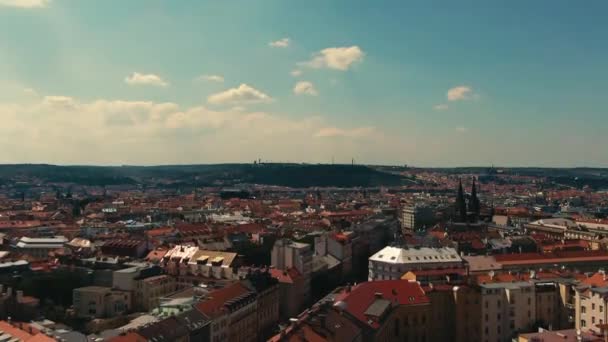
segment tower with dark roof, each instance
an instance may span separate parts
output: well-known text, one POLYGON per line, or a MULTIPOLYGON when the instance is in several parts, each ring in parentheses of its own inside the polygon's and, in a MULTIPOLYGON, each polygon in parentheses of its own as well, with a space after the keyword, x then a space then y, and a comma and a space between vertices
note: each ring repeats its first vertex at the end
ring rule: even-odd
POLYGON ((477 196, 477 190, 476 185, 475 178, 473 178, 471 193, 471 197, 469 201, 469 210, 476 218, 479 216, 480 212, 480 202, 477 196))
POLYGON ((461 181, 459 178, 459 186, 456 200, 455 205, 456 212, 461 223, 462 222, 466 222, 467 220, 467 210, 466 201, 465 199, 461 181))

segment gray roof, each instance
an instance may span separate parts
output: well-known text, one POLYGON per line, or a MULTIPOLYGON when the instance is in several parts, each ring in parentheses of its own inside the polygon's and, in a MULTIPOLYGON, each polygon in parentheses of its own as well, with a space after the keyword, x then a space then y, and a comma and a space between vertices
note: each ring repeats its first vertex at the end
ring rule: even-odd
POLYGON ((367 309, 364 314, 370 316, 375 317, 380 317, 390 308, 391 304, 390 300, 384 299, 376 299, 367 309))

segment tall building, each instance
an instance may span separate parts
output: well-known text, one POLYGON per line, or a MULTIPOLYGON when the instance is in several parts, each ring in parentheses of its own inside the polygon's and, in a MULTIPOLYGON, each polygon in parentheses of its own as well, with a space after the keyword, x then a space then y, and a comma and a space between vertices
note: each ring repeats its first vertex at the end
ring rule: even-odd
POLYGON ((413 234, 417 230, 424 229, 425 227, 429 227, 434 223, 435 219, 435 214, 433 208, 426 205, 420 204, 413 205, 407 205, 402 208, 401 213, 401 226, 403 235, 409 235, 413 234))
POLYGON ((308 244, 296 242, 288 239, 279 239, 274 244, 271 255, 271 263, 274 268, 285 271, 291 268, 297 269, 304 279, 305 286, 304 291, 306 293, 305 302, 309 300, 311 292, 310 289, 310 283, 312 271, 312 262, 313 252, 310 245, 308 244))

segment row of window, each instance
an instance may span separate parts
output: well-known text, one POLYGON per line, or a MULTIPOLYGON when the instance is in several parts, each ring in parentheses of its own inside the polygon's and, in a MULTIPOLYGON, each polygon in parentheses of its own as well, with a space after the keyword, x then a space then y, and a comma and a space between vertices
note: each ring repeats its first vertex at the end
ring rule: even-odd
MULTIPOLYGON (((586 320, 582 319, 584 320, 581 320, 581 327, 586 327, 586 320)), ((591 322, 594 326, 596 323, 596 319, 595 317, 591 317, 591 322)), ((597 324, 601 324, 600 325, 604 323, 603 320, 604 319, 599 319, 599 323, 597 324)))
MULTIPOLYGON (((585 306, 581 306, 581 313, 586 313, 586 308, 585 306)), ((603 307, 601 304, 599 307, 599 311, 600 313, 603 312, 603 307)), ((595 310, 595 303, 592 303, 592 308, 590 309, 595 310)))

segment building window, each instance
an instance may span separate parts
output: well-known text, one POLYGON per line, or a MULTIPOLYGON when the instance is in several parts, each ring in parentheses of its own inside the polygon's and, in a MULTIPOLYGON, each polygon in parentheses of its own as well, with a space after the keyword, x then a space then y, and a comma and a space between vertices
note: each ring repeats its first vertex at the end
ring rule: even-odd
POLYGON ((500 307, 501 307, 501 300, 498 300, 497 302, 497 306, 500 307))
POLYGON ((489 332, 488 326, 486 326, 485 329, 485 334, 488 334, 489 332))
POLYGON ((592 310, 595 310, 595 303, 592 303, 592 310))
POLYGON ((585 306, 581 306, 581 313, 584 313, 582 314, 586 313, 586 307, 585 306))
POLYGON ((599 307, 599 312, 603 312, 603 307, 601 304, 599 307))
POLYGON ((488 306, 488 301, 486 300, 484 304, 485 304, 485 308, 488 308, 489 304, 488 306))
POLYGON ((501 319, 501 315, 499 312, 497 315, 497 320, 500 321, 501 319))
POLYGON ((586 321, 585 320, 581 320, 581 327, 586 327, 586 321))
POLYGON ((485 321, 488 322, 489 318, 488 314, 485 314, 485 321))
POLYGON ((512 320, 510 322, 510 328, 511 330, 515 329, 515 322, 516 321, 512 320))
POLYGON ((500 336, 501 332, 501 327, 499 326, 497 326, 497 332, 500 336))
POLYGON ((532 317, 531 316, 531 312, 529 309, 527 313, 528 313, 528 318, 532 317))
MULTIPOLYGON (((531 305, 531 299, 529 296, 528 301, 528 305, 531 305)), ((541 298, 543 297, 538 297, 541 298)))

